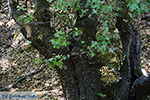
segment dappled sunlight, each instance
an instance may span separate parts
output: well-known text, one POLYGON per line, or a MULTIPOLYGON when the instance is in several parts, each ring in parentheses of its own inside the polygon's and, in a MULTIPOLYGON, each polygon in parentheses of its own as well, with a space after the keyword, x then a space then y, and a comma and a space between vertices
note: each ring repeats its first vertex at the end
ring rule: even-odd
POLYGON ((57 72, 50 68, 47 68, 42 71, 42 72, 33 76, 31 76, 25 79, 21 82, 13 86, 15 81, 19 78, 29 74, 30 73, 34 72, 40 65, 41 63, 41 61, 36 64, 35 62, 35 58, 39 59, 37 60, 43 59, 43 56, 32 46, 31 46, 30 42, 25 39, 19 29, 14 20, 10 18, 10 15, 6 13, 7 14, 1 14, 0 12, 0 81, 1 79, 0 86, 0 90, 6 88, 10 88, 9 92, 22 91, 27 91, 40 92, 40 95, 45 98, 45 97, 49 98, 53 98, 54 96, 60 98, 62 98, 62 87, 60 87, 59 81, 57 77, 56 73, 57 72), (53 80, 52 78, 53 76, 53 80), (56 87, 56 91, 55 89, 56 87))
POLYGON ((13 25, 13 27, 17 25, 16 24, 14 20, 15 19, 11 19, 11 20, 6 23, 6 24, 8 27, 12 27, 13 25))
POLYGON ((77 99, 90 100, 108 99, 117 100, 115 99, 126 100, 135 98, 139 100, 145 100, 143 98, 150 89, 149 83, 150 67, 150 44, 149 46, 150 38, 150 20, 149 22, 150 15, 147 17, 150 7, 147 1, 138 0, 134 2, 130 1, 110 0, 80 0, 82 1, 74 0, 2 0, 0 3, 0 81, 0 91, 16 92, 17 91, 28 91, 37 92, 39 96, 37 100, 65 100, 63 99, 72 100, 79 100, 77 99), (141 66, 140 63, 140 56, 141 58, 141 66), (143 74, 141 77, 141 71, 143 74))
POLYGON ((1 26, 5 23, 3 21, 0 21, 0 26, 1 26))
POLYGON ((144 76, 145 75, 147 78, 150 74, 150 62, 146 59, 142 57, 141 58, 141 70, 144 76))
POLYGON ((0 60, 0 67, 1 73, 4 73, 9 67, 9 61, 6 57, 2 57, 0 60))

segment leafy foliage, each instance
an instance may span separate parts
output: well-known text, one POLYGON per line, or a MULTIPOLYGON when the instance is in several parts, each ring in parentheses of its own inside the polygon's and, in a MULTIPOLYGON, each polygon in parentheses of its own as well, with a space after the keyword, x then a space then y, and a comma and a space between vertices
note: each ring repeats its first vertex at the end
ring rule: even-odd
MULTIPOLYGON (((104 0, 89 0, 85 3, 80 3, 83 1, 79 0, 46 0, 50 3, 49 7, 49 11, 51 11, 52 15, 50 19, 51 25, 51 26, 55 28, 56 32, 53 37, 50 41, 53 46, 53 48, 60 49, 64 47, 66 47, 72 43, 69 40, 70 37, 80 37, 82 34, 83 29, 82 29, 75 27, 75 25, 77 18, 76 12, 79 12, 80 19, 81 18, 85 17, 88 12, 88 18, 91 18, 92 15, 95 14, 98 16, 98 23, 96 37, 96 41, 91 41, 91 45, 85 45, 86 41, 80 41, 83 46, 81 49, 79 54, 86 54, 91 58, 96 56, 97 57, 98 55, 99 59, 106 65, 104 67, 107 69, 111 69, 111 75, 118 75, 119 66, 124 58, 124 55, 118 49, 118 51, 113 48, 115 48, 112 42, 112 40, 117 43, 120 38, 117 34, 119 33, 116 30, 114 23, 115 23, 115 16, 119 14, 117 13, 123 9, 128 9, 131 19, 143 13, 148 13, 150 10, 148 6, 150 5, 150 2, 149 2, 145 0, 128 0, 127 5, 128 6, 122 5, 122 8, 116 6, 116 2, 112 1, 114 0, 109 0, 109 2, 104 0)), ((67 66, 65 66, 63 62, 67 59, 66 55, 60 54, 58 54, 49 59, 47 62, 50 66, 55 65, 62 69, 63 68, 67 68, 67 66)), ((32 13, 27 12, 25 15, 22 15, 18 18, 19 22, 23 20, 24 24, 29 24, 33 21, 37 21, 32 13)), ((25 7, 18 6, 18 11, 22 10, 26 11, 27 9, 23 8, 25 7)), ((42 40, 43 35, 39 35, 38 39, 42 40)), ((120 79, 119 75, 115 81, 117 81, 117 79, 120 79)), ((128 20, 129 19, 125 19, 125 21, 128 20)))
POLYGON ((56 39, 53 38, 50 40, 53 45, 53 47, 59 49, 61 45, 62 46, 66 46, 70 44, 67 40, 68 36, 69 35, 67 35, 63 32, 62 31, 58 31, 58 32, 54 34, 54 36, 56 39))
MULTIPOLYGON (((36 21, 38 20, 34 18, 33 13, 29 12, 31 9, 32 8, 29 9, 25 7, 22 5, 18 5, 17 8, 18 11, 22 11, 26 12, 26 13, 18 17, 18 21, 22 22, 23 20, 24 24, 28 24, 32 22, 33 20, 36 21)), ((33 8, 34 8, 34 7, 33 6, 33 8)))
POLYGON ((48 60, 47 62, 49 67, 53 65, 56 66, 57 66, 61 69, 64 69, 62 68, 66 69, 67 67, 67 66, 63 64, 63 60, 66 60, 68 58, 66 56, 62 55, 58 55, 49 59, 48 60))
POLYGON ((150 10, 148 6, 149 4, 150 6, 150 2, 142 0, 143 1, 139 0, 130 0, 130 1, 127 6, 128 6, 131 12, 129 13, 131 17, 136 17, 134 16, 139 15, 146 12, 147 14, 150 10))
POLYGON ((98 93, 96 94, 102 98, 106 97, 106 95, 101 93, 98 93))
POLYGON ((43 35, 39 35, 38 38, 39 39, 42 41, 43 35))

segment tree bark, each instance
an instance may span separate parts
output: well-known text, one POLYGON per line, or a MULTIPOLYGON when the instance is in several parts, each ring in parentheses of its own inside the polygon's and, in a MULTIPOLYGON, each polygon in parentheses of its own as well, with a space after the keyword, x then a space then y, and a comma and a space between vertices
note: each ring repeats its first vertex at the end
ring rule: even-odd
POLYGON ((126 56, 125 60, 124 61, 122 66, 121 67, 121 74, 123 79, 122 80, 120 83, 121 87, 119 90, 119 92, 116 99, 125 100, 145 100, 148 95, 150 92, 148 91, 149 87, 149 77, 146 78, 146 77, 142 75, 140 67, 140 58, 141 46, 141 42, 140 35, 134 27, 130 22, 130 19, 128 13, 127 14, 128 10, 126 3, 128 1, 124 0, 118 0, 119 7, 123 8, 121 9, 123 10, 119 11, 119 16, 117 16, 117 20, 116 27, 117 27, 119 31, 119 35, 120 35, 123 48, 123 52, 126 56), (124 5, 123 3, 124 1, 124 5))
POLYGON ((87 56, 82 56, 84 57, 78 56, 77 56, 75 57, 70 58, 67 64, 68 66, 67 70, 65 70, 57 69, 58 73, 60 76, 61 84, 62 82, 64 96, 66 99, 67 100, 98 100, 100 99, 97 94, 101 92, 101 86, 100 77, 100 73, 96 70, 101 67, 99 63, 92 64, 92 65, 88 63, 90 62, 87 56))
MULTIPOLYGON (((54 54, 52 53, 58 54, 70 55, 68 59, 65 63, 68 67, 69 68, 63 70, 56 67, 57 71, 58 72, 63 89, 63 93, 66 100, 98 100, 101 98, 96 94, 101 92, 101 87, 100 74, 97 70, 101 67, 101 63, 100 62, 96 62, 96 58, 91 59, 85 54, 86 55, 81 55, 80 56, 79 50, 80 50, 82 46, 77 42, 81 41, 85 41, 88 46, 93 39, 93 41, 97 38, 95 37, 96 31, 97 21, 97 17, 96 15, 92 15, 91 19, 86 17, 81 19, 79 17, 77 18, 76 27, 82 27, 82 34, 79 41, 73 41, 69 47, 57 49, 54 49, 52 44, 49 43, 49 41, 53 36, 54 38, 55 29, 51 27, 49 23, 43 24, 45 23, 41 24, 36 23, 24 25, 22 21, 18 21, 18 17, 24 13, 24 11, 18 11, 16 8, 15 2, 11 1, 13 0, 8 0, 11 14, 21 29, 20 29, 25 38, 31 41, 32 41, 32 45, 43 55, 47 58, 49 58, 54 54), (39 41, 38 37, 39 35, 43 35, 43 39, 39 41), (71 56, 70 53, 74 53, 72 52, 77 52, 78 54, 74 56, 71 56), (94 64, 89 63, 94 61, 94 64), (70 48, 71 45, 71 49, 68 50, 67 48, 70 48)), ((37 21, 44 22, 48 20, 46 18, 50 16, 47 11, 48 3, 46 0, 34 0, 35 7, 35 12, 34 17, 39 20, 37 21)), ((87 0, 83 0, 82 3, 86 1, 87 0)))
MULTIPOLYGON (((96 34, 97 19, 97 15, 93 14, 90 19, 86 16, 91 13, 89 9, 89 12, 85 16, 81 18, 77 15, 77 20, 75 26, 82 29, 82 34, 79 40, 71 40, 71 45, 65 48, 55 49, 49 41, 51 39, 54 37, 55 29, 51 27, 49 23, 40 23, 34 22, 31 24, 23 24, 23 21, 18 21, 19 16, 25 13, 25 11, 18 11, 16 7, 17 7, 17 3, 12 0, 8 0, 9 8, 11 14, 13 18, 17 23, 20 27, 20 29, 25 38, 31 41, 33 46, 43 55, 47 58, 51 58, 54 53, 57 55, 58 54, 70 55, 65 63, 69 67, 66 69, 60 69, 56 67, 57 71, 59 75, 61 84, 62 84, 64 96, 67 100, 98 100, 102 99, 96 94, 102 92, 100 78, 100 74, 97 70, 102 66, 101 62, 97 61, 96 57, 91 59, 85 54, 81 56, 79 52, 82 46, 79 42, 84 40, 86 45, 89 45, 91 42, 96 40, 95 36, 96 34), (43 35, 43 40, 38 39, 38 35, 43 35), (77 55, 72 56, 70 54, 77 51, 77 55)), ((110 96, 111 100, 144 100, 150 92, 149 77, 141 76, 140 63, 140 35, 133 26, 130 22, 128 18, 126 3, 122 5, 122 1, 126 2, 126 0, 118 0, 119 4, 123 10, 119 11, 119 16, 117 16, 117 20, 116 27, 118 28, 123 48, 123 52, 125 55, 125 59, 123 62, 120 73, 121 73, 122 80, 114 85, 112 85, 110 89, 112 93, 110 96)), ((47 22, 50 18, 49 11, 47 11, 48 3, 46 0, 32 0, 35 5, 35 10, 34 17, 40 22, 47 22)), ((83 3, 83 8, 87 0, 82 0, 79 2, 83 3)))

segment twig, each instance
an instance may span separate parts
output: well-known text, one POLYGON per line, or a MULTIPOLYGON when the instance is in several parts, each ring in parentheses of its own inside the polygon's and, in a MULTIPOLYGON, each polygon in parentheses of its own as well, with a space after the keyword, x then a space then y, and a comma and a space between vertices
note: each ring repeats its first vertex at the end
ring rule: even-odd
POLYGON ((40 72, 45 68, 46 68, 47 64, 43 65, 44 62, 43 62, 35 69, 35 71, 31 71, 32 72, 24 76, 23 76, 18 79, 9 87, 8 88, 3 88, 3 89, 1 89, 0 91, 9 91, 12 88, 15 87, 16 84, 26 79, 27 77, 29 77, 29 76, 33 76, 33 75, 37 74, 40 72), (40 68, 41 65, 43 65, 43 67, 42 68, 40 68), (40 69, 39 68, 40 68, 40 69), (39 70, 38 69, 39 69, 39 70))
POLYGON ((1 11, 0 9, 0 13, 3 13, 7 10, 9 9, 5 7, 9 6, 8 5, 8 2, 2 9, 1 11))
MULTIPOLYGON (((28 77, 36 74, 40 72, 45 68, 46 68, 47 64, 45 64, 42 68, 36 71, 30 73, 18 79, 14 84, 14 85, 17 84, 17 83, 22 81, 28 77)), ((43 64, 38 65, 41 66, 43 64)))

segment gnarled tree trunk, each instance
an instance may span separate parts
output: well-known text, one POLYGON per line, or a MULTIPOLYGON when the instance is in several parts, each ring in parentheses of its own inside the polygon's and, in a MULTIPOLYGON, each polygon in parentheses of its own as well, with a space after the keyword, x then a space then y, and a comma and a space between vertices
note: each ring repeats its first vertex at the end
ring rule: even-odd
POLYGON ((148 83, 149 77, 146 78, 146 77, 142 75, 140 67, 140 58, 141 44, 140 35, 134 27, 130 22, 130 18, 128 14, 127 1, 128 0, 119 0, 117 1, 119 6, 123 10, 119 11, 119 16, 117 16, 117 19, 116 28, 118 28, 120 37, 121 37, 121 40, 123 48, 123 52, 125 55, 126 56, 124 62, 123 60, 123 64, 121 67, 121 71, 122 81, 121 79, 120 84, 121 88, 119 90, 118 94, 116 95, 116 99, 123 100, 145 100, 148 94, 150 94, 150 92, 148 92, 149 88, 149 81, 148 83))
MULTIPOLYGON (((123 52, 126 56, 121 67, 121 74, 122 80, 116 85, 111 86, 116 92, 112 92, 111 100, 145 100, 146 96, 150 93, 150 84, 149 80, 150 76, 149 77, 141 76, 140 65, 140 37, 139 33, 135 30, 133 26, 129 21, 127 11, 126 3, 122 5, 122 1, 126 2, 126 0, 117 0, 123 10, 119 11, 119 16, 117 16, 117 20, 116 27, 118 28, 122 43, 123 47, 123 52)), ((57 54, 63 53, 61 54, 67 55, 74 51, 78 52, 82 46, 79 42, 84 40, 87 45, 92 41, 96 41, 95 34, 96 36, 97 16, 92 14, 91 18, 80 18, 77 15, 76 27, 82 27, 82 34, 80 40, 78 41, 72 40, 71 44, 67 47, 58 49, 54 49, 52 44, 48 41, 54 37, 55 29, 51 27, 49 23, 43 23, 50 20, 49 13, 47 10, 48 4, 47 0, 32 0, 35 6, 35 10, 34 17, 40 22, 35 22, 28 24, 24 25, 22 21, 18 21, 18 17, 26 12, 23 11, 17 11, 17 3, 13 0, 8 0, 10 12, 13 18, 18 24, 20 27, 20 29, 26 39, 32 41, 32 45, 42 54, 47 58, 51 58, 54 53, 57 54), (38 35, 43 35, 43 40, 38 39, 38 35)), ((96 94, 102 92, 101 89, 100 73, 96 70, 102 66, 101 63, 96 61, 96 57, 91 59, 85 55, 78 54, 73 56, 68 57, 68 59, 65 63, 69 68, 61 70, 63 69, 56 68, 59 75, 60 79, 63 89, 64 97, 68 100, 100 100, 100 97, 96 94)), ((81 0, 81 3, 85 4, 86 0, 81 0)))
MULTIPOLYGON (((58 68, 56 68, 59 75, 61 84, 62 84, 64 96, 67 100, 98 100, 100 99, 98 95, 96 94, 101 92, 101 87, 100 74, 97 70, 101 67, 101 63, 97 62, 96 61, 93 65, 89 62, 96 60, 95 59, 91 59, 85 55, 81 55, 79 54, 74 56, 70 56, 66 62, 64 62, 68 67, 69 68, 63 70, 58 68)), ((54 38, 55 29, 51 27, 49 23, 43 23, 48 20, 50 15, 48 14, 49 12, 47 11, 48 3, 46 0, 33 0, 35 5, 35 12, 34 16, 39 22, 44 22, 40 24, 37 22, 33 23, 24 25, 22 21, 18 21, 18 17, 24 13, 24 11, 18 11, 16 7, 17 7, 17 4, 12 0, 8 0, 9 2, 10 11, 13 18, 17 22, 20 27, 20 29, 26 39, 32 41, 32 45, 43 55, 47 58, 51 58, 54 53, 56 54, 60 54, 61 53, 65 55, 75 51, 78 52, 81 48, 81 43, 80 45, 77 41, 71 40, 74 42, 70 45, 71 47, 62 48, 58 49, 54 49, 52 44, 48 42, 53 36, 54 38), (42 40, 38 39, 38 35, 43 35, 43 39, 42 40)), ((85 19, 80 20, 80 18, 77 18, 76 27, 82 27, 82 32, 83 32, 80 40, 79 41, 85 41, 86 44, 90 44, 91 41, 97 39, 95 38, 97 22, 97 17, 96 15, 92 15, 92 17, 85 20, 84 22, 85 19)), ((81 1, 84 2, 85 0, 81 1)))

